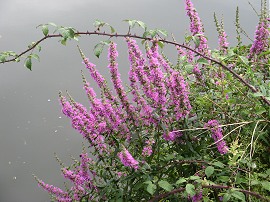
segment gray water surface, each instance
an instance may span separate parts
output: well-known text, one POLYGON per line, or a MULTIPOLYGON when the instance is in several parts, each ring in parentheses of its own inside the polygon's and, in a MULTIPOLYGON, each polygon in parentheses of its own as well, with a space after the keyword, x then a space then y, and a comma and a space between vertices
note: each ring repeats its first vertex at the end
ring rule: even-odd
MULTIPOLYGON (((34 62, 32 71, 27 70, 22 63, 11 63, 0 65, 0 86, 1 90, 0 99, 0 202, 40 202, 49 201, 48 194, 39 188, 31 174, 36 175, 47 183, 63 187, 63 179, 61 175, 60 168, 54 157, 54 151, 68 166, 70 161, 70 155, 77 157, 82 147, 82 138, 70 125, 69 120, 62 115, 58 101, 58 92, 68 90, 76 100, 88 106, 86 97, 82 88, 80 70, 84 68, 74 42, 70 43, 65 47, 59 44, 57 39, 52 39, 42 43, 41 62, 34 62)), ((28 44, 42 37, 41 31, 34 28, 41 23, 53 22, 59 25, 76 27, 79 31, 93 30, 92 24, 96 18, 112 24, 118 32, 127 32, 127 25, 121 20, 126 19, 135 19, 143 21, 151 28, 163 28, 174 34, 178 41, 182 41, 185 33, 189 28, 188 19, 185 14, 184 0, 139 0, 135 1, 127 0, 81 0, 77 1, 71 0, 0 0, 0 51, 9 50, 20 52, 24 50, 28 44)), ((240 7, 240 21, 242 26, 252 38, 258 19, 255 13, 246 0, 193 0, 204 24, 211 48, 217 47, 217 35, 213 20, 213 13, 216 12, 219 18, 223 15, 226 31, 232 44, 236 44, 235 35, 234 20, 236 5, 240 7)), ((100 60, 94 57, 92 50, 96 43, 107 38, 89 37, 82 37, 79 44, 91 61, 97 64, 97 68, 102 72, 107 72, 107 53, 102 53, 100 60)), ((127 73, 128 69, 126 44, 117 39, 120 54, 119 67, 123 78, 127 73)), ((260 7, 259 0, 250 1, 258 11, 260 7)), ((166 54, 170 57, 175 58, 175 51, 169 50, 166 54)), ((250 42, 244 39, 246 43, 250 42)))

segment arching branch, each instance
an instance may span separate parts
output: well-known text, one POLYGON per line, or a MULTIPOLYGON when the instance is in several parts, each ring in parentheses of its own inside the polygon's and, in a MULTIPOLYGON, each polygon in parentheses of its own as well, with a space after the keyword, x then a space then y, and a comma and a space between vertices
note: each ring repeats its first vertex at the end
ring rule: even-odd
MULTIPOLYGON (((182 47, 193 52, 202 57, 220 66, 225 70, 230 72, 234 77, 247 87, 254 93, 257 93, 258 91, 257 89, 246 81, 238 74, 232 70, 232 69, 225 65, 221 62, 202 53, 201 53, 194 49, 186 45, 171 41, 164 39, 159 39, 159 41, 164 43, 182 47)), ((126 37, 137 38, 137 39, 150 41, 154 39, 153 38, 138 36, 134 34, 120 34, 116 33, 112 34, 104 32, 96 32, 98 31, 91 32, 88 31, 84 32, 76 32, 75 35, 96 35, 114 37, 126 37)), ((42 38, 35 43, 29 48, 19 54, 11 59, 9 59, 5 61, 0 62, 0 64, 6 63, 9 62, 14 62, 14 61, 32 50, 39 44, 45 40, 51 38, 64 37, 60 34, 51 34, 42 38)), ((270 107, 270 101, 264 96, 260 96, 261 100, 270 107)))

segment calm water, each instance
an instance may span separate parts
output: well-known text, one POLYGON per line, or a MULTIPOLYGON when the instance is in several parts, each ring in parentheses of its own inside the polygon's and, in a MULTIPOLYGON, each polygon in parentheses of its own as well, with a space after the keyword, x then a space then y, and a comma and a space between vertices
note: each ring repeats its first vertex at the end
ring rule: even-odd
MULTIPOLYGON (((60 45, 55 38, 42 44, 41 62, 34 62, 33 72, 27 70, 22 63, 18 64, 13 63, 0 65, 0 86, 1 90, 0 99, 0 202, 40 202, 49 201, 48 195, 35 184, 32 174, 36 175, 48 183, 63 186, 63 181, 60 171, 60 167, 54 158, 54 151, 69 166, 69 155, 77 156, 81 150, 82 140, 81 136, 71 128, 69 121, 61 114, 58 99, 58 90, 68 90, 75 99, 84 104, 88 104, 82 88, 80 70, 84 68, 76 48, 76 43, 71 43, 66 47, 60 45)), ((29 43, 42 37, 41 31, 34 28, 41 23, 53 22, 59 25, 75 27, 82 31, 87 30, 93 30, 92 22, 96 19, 100 19, 111 24, 120 32, 127 32, 127 27, 121 20, 126 19, 137 19, 143 21, 153 28, 164 28, 175 35, 178 41, 182 41, 184 34, 188 28, 188 19, 185 15, 183 0, 148 0, 126 1, 114 0, 109 1, 101 0, 48 0, 44 1, 32 0, 0 0, 0 51, 6 50, 23 51, 29 43)), ((217 46, 217 36, 213 21, 213 12, 217 13, 219 18, 224 15, 225 27, 231 43, 235 43, 234 19, 236 6, 240 6, 240 17, 241 25, 252 38, 258 20, 255 13, 246 0, 225 0, 221 1, 211 0, 193 0, 202 19, 212 48, 217 46)), ((93 46, 102 38, 92 37, 82 37, 80 45, 88 56, 98 67, 101 72, 106 72, 107 61, 106 57, 107 53, 103 53, 100 59, 96 59, 92 53, 93 46)), ((120 54, 120 70, 123 76, 127 73, 128 68, 126 48, 122 40, 117 40, 120 54)), ((250 1, 258 11, 260 7, 259 0, 250 1)), ((167 55, 175 58, 175 52, 168 49, 167 55)))

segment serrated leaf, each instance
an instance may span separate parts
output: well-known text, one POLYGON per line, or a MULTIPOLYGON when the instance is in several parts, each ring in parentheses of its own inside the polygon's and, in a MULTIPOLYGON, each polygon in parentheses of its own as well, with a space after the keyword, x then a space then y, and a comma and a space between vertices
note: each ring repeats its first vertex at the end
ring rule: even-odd
POLYGON ((164 180, 162 180, 158 182, 158 185, 162 188, 167 191, 169 191, 173 190, 173 186, 168 182, 164 180))
POLYGON ((209 166, 205 169, 205 173, 207 177, 210 177, 214 172, 214 167, 213 166, 209 166))
POLYGON ((186 191, 191 197, 195 195, 196 194, 195 190, 195 186, 192 184, 187 184, 185 188, 186 188, 186 191))
POLYGON ((263 188, 269 191, 270 191, 270 182, 266 181, 262 181, 264 182, 261 182, 263 188))
POLYGON ((180 179, 176 181, 176 185, 181 184, 187 181, 186 180, 185 178, 180 178, 180 179))
POLYGON ((246 201, 245 198, 245 197, 244 193, 237 191, 233 191, 232 193, 232 197, 233 196, 238 199, 242 201, 246 201))
POLYGON ((26 68, 27 68, 32 71, 31 67, 32 69, 32 63, 31 58, 28 58, 25 60, 25 64, 24 64, 26 68))
POLYGON ((168 32, 166 30, 162 29, 158 29, 157 31, 166 37, 168 36, 168 32))
POLYGON ((45 37, 46 36, 47 36, 49 32, 48 26, 47 25, 43 25, 42 27, 42 31, 45 37))

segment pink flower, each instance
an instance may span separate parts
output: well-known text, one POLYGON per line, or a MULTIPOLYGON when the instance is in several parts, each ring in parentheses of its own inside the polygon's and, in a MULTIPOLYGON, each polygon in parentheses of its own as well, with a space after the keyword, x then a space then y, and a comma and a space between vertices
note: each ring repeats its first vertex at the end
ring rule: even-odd
POLYGON ((182 136, 183 134, 181 132, 177 132, 173 131, 172 132, 166 133, 163 134, 163 138, 167 141, 175 141, 177 138, 182 136))
POLYGON ((125 148, 120 152, 118 153, 118 157, 119 157, 121 161, 124 165, 125 166, 133 168, 136 170, 139 168, 138 163, 139 165, 138 161, 135 160, 126 148, 125 148))
POLYGON ((210 129, 212 133, 212 137, 216 143, 218 151, 222 154, 222 155, 227 153, 228 151, 228 146, 227 148, 226 143, 223 139, 223 136, 221 126, 220 128, 219 124, 217 120, 210 120, 203 126, 206 128, 210 129))

